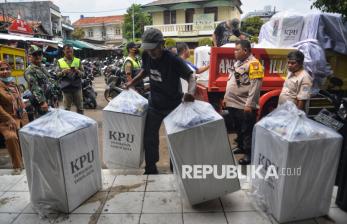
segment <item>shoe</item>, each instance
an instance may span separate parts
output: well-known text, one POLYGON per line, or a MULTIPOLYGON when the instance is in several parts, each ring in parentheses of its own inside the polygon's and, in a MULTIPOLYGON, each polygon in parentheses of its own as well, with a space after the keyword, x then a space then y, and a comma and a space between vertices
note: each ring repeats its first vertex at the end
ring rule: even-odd
POLYGON ((145 168, 145 171, 143 175, 154 175, 159 174, 158 169, 157 171, 156 165, 155 167, 147 168, 145 168))
POLYGON ((235 154, 245 154, 245 150, 241 148, 237 147, 235 148, 231 151, 235 154))
POLYGON ((239 165, 249 165, 251 162, 251 158, 250 160, 249 156, 245 155, 243 158, 238 161, 239 165))

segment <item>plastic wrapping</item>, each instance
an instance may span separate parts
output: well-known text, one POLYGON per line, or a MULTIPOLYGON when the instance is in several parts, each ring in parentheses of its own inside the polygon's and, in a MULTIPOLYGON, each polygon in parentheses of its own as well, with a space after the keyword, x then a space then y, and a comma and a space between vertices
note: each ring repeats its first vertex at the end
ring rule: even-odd
POLYGON ((214 108, 211 105, 201 101, 197 101, 193 103, 183 103, 178 106, 172 113, 171 116, 172 120, 178 128, 179 127, 186 128, 190 128, 200 124, 208 122, 214 119, 213 115, 208 113, 214 108))
POLYGON ((324 13, 315 13, 311 14, 305 15, 304 24, 300 40, 313 39, 317 39, 320 45, 324 49, 328 49, 332 50, 341 54, 347 55, 347 28, 344 23, 342 16, 338 14, 324 13))
POLYGON ((347 28, 344 24, 342 17, 338 14, 321 13, 301 14, 289 11, 284 11, 276 14, 266 23, 261 28, 259 35, 259 43, 264 47, 276 47, 291 46, 301 41, 312 39, 317 39, 319 44, 324 50, 329 49, 344 55, 347 55, 347 28))
POLYGON ((164 119, 164 123, 168 141, 170 156, 173 163, 174 170, 178 177, 179 186, 181 186, 183 196, 185 196, 192 205, 217 198, 223 195, 234 192, 240 189, 240 184, 238 179, 226 179, 228 178, 217 179, 212 175, 207 175, 205 179, 199 179, 183 178, 182 175, 184 165, 192 166, 197 165, 215 165, 220 174, 223 165, 235 165, 234 158, 230 149, 229 141, 223 118, 215 111, 211 105, 205 102, 197 101, 193 103, 184 104, 184 108, 182 105, 177 108, 164 119), (207 116, 212 118, 208 121, 190 128, 185 128, 177 124, 177 114, 186 112, 187 107, 202 107, 207 116))
POLYGON ((50 213, 55 212, 60 212, 69 213, 102 188, 101 179, 101 168, 99 156, 98 142, 97 123, 92 119, 76 113, 58 109, 52 111, 20 129, 19 134, 31 199, 33 207, 41 216, 46 216, 50 213))
POLYGON ((145 124, 148 106, 148 101, 132 89, 128 91, 124 91, 109 103, 103 110, 103 138, 104 158, 103 160, 108 168, 139 168, 143 162, 144 156, 143 141, 145 124))
POLYGON ((270 164, 273 165, 277 171, 278 177, 271 177, 267 179, 258 178, 252 179, 252 187, 257 202, 271 215, 279 222, 288 222, 312 218, 322 216, 328 214, 332 196, 333 187, 335 180, 340 150, 342 143, 342 136, 333 130, 307 118, 304 112, 298 110, 292 102, 286 102, 256 124, 253 133, 252 163, 257 166, 264 165, 260 172, 264 177, 270 164))
POLYGON ((276 14, 266 23, 262 26, 259 35, 259 43, 265 47, 269 46, 278 47, 287 47, 299 42, 304 24, 304 15, 291 11, 284 11, 276 14))
POLYGON ((135 115, 142 115, 146 112, 148 105, 148 100, 132 89, 128 89, 130 90, 124 90, 108 104, 109 108, 110 106, 114 112, 118 112, 123 113, 135 115))
POLYGON ((313 39, 306 39, 308 40, 301 41, 293 45, 305 55, 304 64, 305 70, 309 72, 313 78, 313 82, 312 93, 317 94, 321 88, 324 83, 325 79, 333 73, 326 59, 325 52, 323 48, 319 44, 317 40, 313 39))

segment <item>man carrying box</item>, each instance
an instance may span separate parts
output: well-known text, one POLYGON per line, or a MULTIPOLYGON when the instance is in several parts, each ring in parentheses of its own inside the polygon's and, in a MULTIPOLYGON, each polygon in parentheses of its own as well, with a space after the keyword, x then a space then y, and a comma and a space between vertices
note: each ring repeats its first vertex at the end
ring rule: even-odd
POLYGON ((134 79, 126 84, 126 88, 133 87, 147 75, 150 77, 151 95, 149 99, 149 107, 146 120, 146 124, 144 136, 145 160, 146 161, 145 174, 159 174, 155 163, 159 161, 159 130, 163 119, 179 105, 182 101, 182 97, 184 102, 194 101, 194 95, 196 87, 196 82, 192 71, 181 58, 175 56, 164 48, 164 40, 163 35, 160 30, 152 28, 145 31, 142 37, 142 47, 145 51, 142 57, 142 69, 134 79), (183 95, 180 78, 185 79, 188 83, 188 93, 184 94, 183 95))

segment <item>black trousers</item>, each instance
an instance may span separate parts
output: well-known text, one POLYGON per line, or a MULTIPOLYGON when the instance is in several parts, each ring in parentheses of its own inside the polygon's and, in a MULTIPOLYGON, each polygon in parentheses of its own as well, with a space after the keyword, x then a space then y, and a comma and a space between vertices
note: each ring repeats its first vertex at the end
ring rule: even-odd
POLYGON ((158 110, 152 107, 151 106, 148 110, 147 115, 144 136, 144 148, 145 152, 146 170, 151 170, 156 169, 156 164, 159 160, 159 132, 161 124, 163 120, 172 110, 165 110, 167 111, 158 110))
POLYGON ((249 157, 251 157, 252 141, 252 134, 254 126, 256 122, 256 112, 255 110, 249 113, 243 112, 245 111, 240 109, 234 108, 227 108, 229 112, 229 118, 234 124, 235 129, 236 131, 237 137, 236 141, 239 148, 244 149, 244 150, 249 157))

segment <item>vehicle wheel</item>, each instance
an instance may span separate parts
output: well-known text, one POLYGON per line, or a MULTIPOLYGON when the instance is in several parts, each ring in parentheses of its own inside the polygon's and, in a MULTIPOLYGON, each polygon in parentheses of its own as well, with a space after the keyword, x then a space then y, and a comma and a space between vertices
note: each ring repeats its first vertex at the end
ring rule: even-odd
POLYGON ((89 105, 90 109, 96 109, 97 105, 96 99, 94 98, 92 99, 90 99, 89 105))
POLYGON ((272 98, 268 101, 265 104, 261 114, 260 119, 266 116, 270 113, 275 109, 277 108, 278 102, 278 97, 274 97, 272 98))

